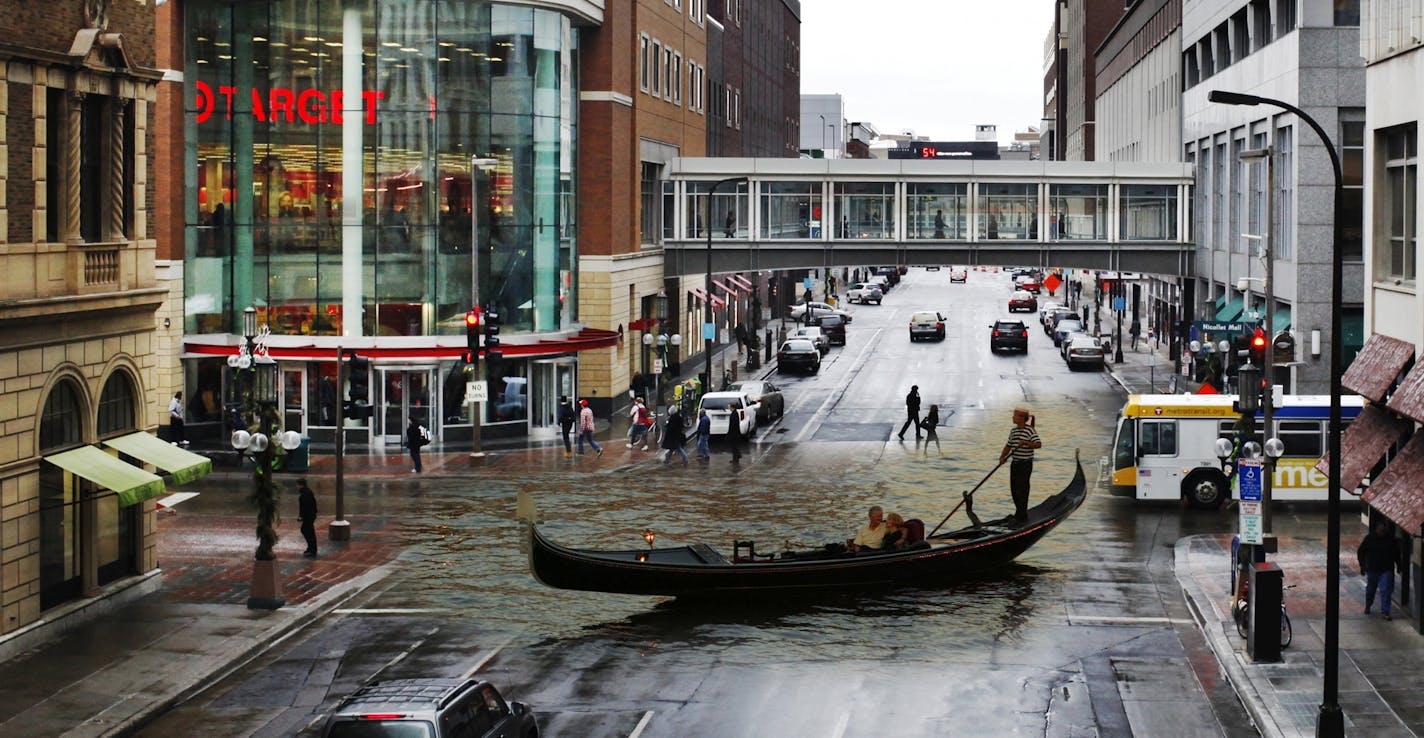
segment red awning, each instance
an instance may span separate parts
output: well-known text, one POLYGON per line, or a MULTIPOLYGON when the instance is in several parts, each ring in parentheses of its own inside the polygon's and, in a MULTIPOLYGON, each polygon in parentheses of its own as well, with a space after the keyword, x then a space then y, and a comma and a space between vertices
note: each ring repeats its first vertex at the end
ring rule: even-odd
POLYGON ((725 293, 733 297, 739 296, 739 293, 722 282, 718 280, 713 280, 713 284, 719 288, 725 293))
MULTIPOLYGON (((1341 476, 1340 487, 1345 490, 1355 490, 1388 450, 1406 433, 1412 428, 1412 424, 1377 406, 1367 406, 1344 432, 1341 441, 1341 476)), ((1329 474, 1329 458, 1328 453, 1314 466, 1319 472, 1329 474)), ((1364 498, 1368 501, 1371 493, 1367 491, 1364 498)))
POLYGON ((707 293, 700 287, 690 287, 689 293, 699 302, 707 302, 707 293))
POLYGON ((727 280, 739 286, 741 289, 750 291, 754 288, 753 284, 745 278, 736 274, 725 275, 727 280))
POLYGON ((1388 403, 1388 407, 1395 412, 1419 422, 1424 422, 1424 369, 1417 363, 1395 390, 1388 403))
POLYGON ((1388 336, 1376 333, 1370 336, 1341 378, 1344 387, 1375 402, 1382 401, 1402 374, 1414 361, 1414 348, 1413 344, 1388 336))
POLYGON ((1424 434, 1417 434, 1405 445, 1400 453, 1391 461, 1386 469, 1372 484, 1366 499, 1373 508, 1406 530, 1416 533, 1424 522, 1424 486, 1417 481, 1424 477, 1424 434))

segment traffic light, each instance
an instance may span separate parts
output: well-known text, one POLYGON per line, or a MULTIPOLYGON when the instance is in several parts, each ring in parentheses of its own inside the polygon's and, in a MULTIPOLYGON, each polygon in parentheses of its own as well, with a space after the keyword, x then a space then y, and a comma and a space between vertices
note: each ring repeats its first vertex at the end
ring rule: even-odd
POLYGON ((370 368, 370 360, 351 352, 348 362, 348 401, 343 410, 343 415, 348 418, 363 419, 371 417, 373 409, 367 402, 369 398, 370 368))
POLYGON ((1265 365, 1264 357, 1269 341, 1263 329, 1258 327, 1250 337, 1249 348, 1249 354, 1251 362, 1259 367, 1265 365))
POLYGON ((498 350, 500 343, 499 335, 500 329, 500 315, 492 305, 484 311, 483 329, 485 358, 490 361, 495 361, 502 358, 502 352, 498 350))
POLYGON ((465 317, 465 323, 467 338, 467 352, 462 357, 467 364, 474 364, 478 362, 481 315, 481 310, 477 307, 468 312, 465 317))

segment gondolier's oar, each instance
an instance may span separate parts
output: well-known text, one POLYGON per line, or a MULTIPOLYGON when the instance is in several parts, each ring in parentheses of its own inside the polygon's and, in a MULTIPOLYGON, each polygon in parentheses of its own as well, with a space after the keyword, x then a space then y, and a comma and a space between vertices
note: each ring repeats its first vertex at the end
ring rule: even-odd
POLYGON ((940 522, 926 537, 932 536, 963 506, 971 499, 973 494, 1000 468, 1004 465, 1005 462, 1001 462, 990 470, 980 482, 972 489, 964 493, 963 497, 960 503, 947 515, 940 522))

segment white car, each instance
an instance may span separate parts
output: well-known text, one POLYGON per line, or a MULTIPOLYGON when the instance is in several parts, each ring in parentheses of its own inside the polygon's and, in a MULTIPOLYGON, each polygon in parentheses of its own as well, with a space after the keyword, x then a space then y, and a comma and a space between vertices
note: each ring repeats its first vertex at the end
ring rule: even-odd
POLYGON ((847 303, 861 302, 861 304, 872 303, 879 305, 883 299, 883 291, 880 284, 869 282, 859 282, 851 284, 847 291, 847 303))
POLYGON ((793 329, 786 337, 788 340, 794 338, 803 338, 812 341, 822 356, 828 354, 830 347, 829 339, 819 326, 810 326, 793 329))
POLYGON ((950 271, 950 283, 967 283, 968 270, 962 267, 956 267, 950 271))
POLYGON ((756 427, 757 403, 754 403, 746 393, 741 391, 721 391, 704 394, 699 403, 699 411, 706 411, 710 420, 710 434, 715 435, 726 435, 731 427, 731 418, 736 414, 744 437, 751 437, 756 427))
MULTIPOLYGON (((836 308, 826 303, 820 302, 809 303, 813 315, 820 314, 833 313, 841 315, 847 324, 852 321, 851 315, 847 312, 836 308)), ((803 321, 807 308, 807 303, 801 303, 790 308, 790 316, 793 321, 799 322, 803 321)))

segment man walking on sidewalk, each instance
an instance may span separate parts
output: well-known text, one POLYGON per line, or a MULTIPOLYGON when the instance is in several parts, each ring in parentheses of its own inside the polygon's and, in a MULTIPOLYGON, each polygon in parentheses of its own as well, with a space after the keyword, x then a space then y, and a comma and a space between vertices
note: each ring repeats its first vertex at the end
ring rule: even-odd
POLYGON ((1381 522, 1362 541, 1357 551, 1357 555, 1361 573, 1366 577, 1366 584, 1364 614, 1370 614, 1376 592, 1378 591, 1381 603, 1380 610, 1384 620, 1391 620, 1391 599, 1394 582, 1394 572, 1397 556, 1397 545, 1389 530, 1389 524, 1381 522))
POLYGON ((907 415, 907 419, 898 433, 899 440, 903 440, 907 429, 913 425, 916 431, 916 441, 920 439, 922 434, 920 414, 920 398, 917 385, 913 385, 905 400, 907 415))
POLYGON ((577 439, 577 449, 579 455, 583 455, 585 442, 595 450, 597 455, 601 457, 603 450, 594 438, 593 434, 595 429, 593 413, 586 399, 581 399, 578 425, 579 431, 577 439))
POLYGON ((577 414, 567 396, 560 396, 558 412, 558 421, 565 450, 565 457, 571 457, 573 449, 571 434, 577 419, 577 414))
POLYGON ((308 546, 302 555, 307 558, 316 558, 318 551, 317 539, 314 526, 318 513, 316 499, 305 478, 300 478, 298 482, 300 530, 308 546))
POLYGON ((700 410, 699 417, 696 428, 697 448, 697 453, 699 460, 710 460, 710 418, 705 410, 700 410))
POLYGON ((168 409, 170 417, 170 437, 173 444, 184 446, 189 446, 185 433, 184 409, 183 404, 183 393, 179 391, 174 394, 168 409))

